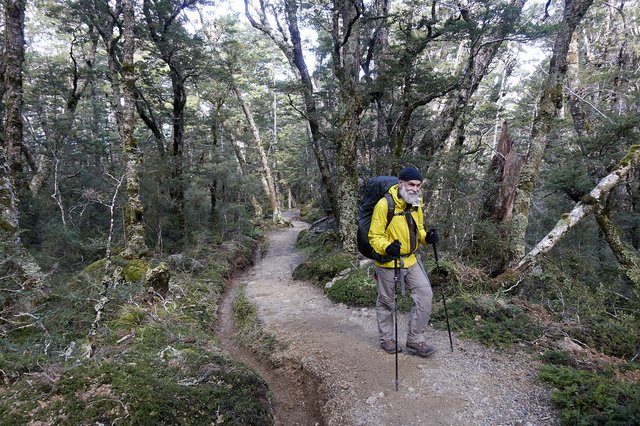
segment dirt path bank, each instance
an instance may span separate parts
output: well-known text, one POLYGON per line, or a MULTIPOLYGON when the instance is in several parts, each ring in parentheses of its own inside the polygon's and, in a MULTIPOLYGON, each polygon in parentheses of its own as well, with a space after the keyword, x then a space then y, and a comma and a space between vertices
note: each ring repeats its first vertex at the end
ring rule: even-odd
MULTIPOLYGON (((516 351, 505 353, 485 348, 475 343, 454 338, 455 351, 450 353, 447 333, 428 329, 427 338, 439 351, 429 359, 399 354, 399 390, 395 391, 395 358, 379 349, 374 309, 356 309, 332 303, 321 290, 308 283, 291 280, 291 272, 302 259, 295 251, 296 236, 307 225, 288 216, 295 227, 268 233, 269 247, 266 256, 234 280, 233 288, 246 283, 246 297, 257 309, 258 315, 266 330, 289 344, 287 350, 273 354, 273 359, 284 360, 285 367, 276 371, 264 366, 258 368, 274 390, 276 402, 279 406, 275 416, 279 424, 315 424, 320 421, 329 425, 549 425, 558 424, 547 391, 535 381, 538 362, 530 355, 516 351), (312 402, 307 398, 320 399, 320 420, 312 402)), ((399 316, 399 341, 404 344, 406 318, 399 316)), ((226 297, 221 316, 228 319, 230 297, 226 297)))

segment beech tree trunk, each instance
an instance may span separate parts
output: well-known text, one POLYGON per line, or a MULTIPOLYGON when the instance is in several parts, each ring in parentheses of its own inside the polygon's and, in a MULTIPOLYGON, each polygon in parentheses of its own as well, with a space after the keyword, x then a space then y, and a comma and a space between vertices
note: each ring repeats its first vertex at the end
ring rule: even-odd
POLYGON ((22 185, 23 179, 22 172, 23 128, 22 114, 23 106, 23 89, 22 68, 24 60, 24 32, 25 0, 4 0, 4 19, 5 28, 4 35, 4 91, 2 99, 4 107, 4 144, 6 163, 10 173, 14 180, 14 184, 22 185))
MULTIPOLYGON (((23 247, 20 239, 16 190, 14 184, 16 179, 22 179, 22 153, 23 131, 22 115, 23 103, 22 78, 22 67, 24 59, 24 19, 25 5, 24 1, 5 0, 4 4, 5 12, 4 90, 3 99, 5 115, 3 142, 3 148, 0 154, 0 274, 2 285, 0 303, 0 312, 7 313, 12 309, 27 310, 34 291, 39 291, 44 281, 44 277, 39 267, 27 250, 23 247)), ((0 331, 4 331, 7 325, 3 320, 0 331)))
POLYGON ((509 222, 511 220, 516 189, 520 172, 522 165, 522 158, 518 156, 514 143, 508 132, 508 126, 506 122, 503 123, 495 153, 492 159, 488 173, 489 188, 487 190, 486 197, 482 207, 480 218, 484 220, 491 220, 497 223, 509 222))
POLYGON ((123 82, 122 87, 122 97, 119 129, 124 151, 125 167, 125 179, 127 199, 125 206, 125 234, 126 238, 124 256, 138 258, 147 253, 145 238, 143 215, 144 211, 140 196, 140 185, 138 176, 142 163, 142 159, 135 136, 136 119, 135 114, 136 105, 135 94, 135 67, 134 63, 135 41, 134 27, 135 21, 134 0, 123 0, 122 4, 123 16, 123 54, 121 72, 123 82))
POLYGON ((549 71, 533 122, 529 149, 521 172, 515 197, 513 217, 510 228, 509 249, 511 261, 516 261, 524 256, 525 250, 525 240, 531 199, 546 146, 549 132, 556 113, 563 106, 563 83, 567 68, 567 54, 574 31, 586 13, 593 0, 565 0, 565 6, 562 21, 558 30, 549 67, 549 71))
MULTIPOLYGON (((185 121, 184 112, 187 100, 187 95, 185 84, 188 77, 185 66, 181 61, 179 50, 185 47, 179 45, 178 39, 172 37, 172 31, 177 25, 176 20, 183 10, 195 4, 198 0, 187 0, 175 3, 171 2, 159 3, 148 0, 143 0, 143 11, 149 36, 160 53, 160 57, 167 66, 172 89, 172 125, 173 133, 171 155, 168 161, 169 174, 168 191, 171 202, 171 211, 178 223, 179 240, 186 235, 185 202, 185 195, 183 169, 183 158, 185 121)), ((160 140, 156 137, 159 145, 160 140)))
POLYGON ((336 164, 336 173, 338 180, 338 198, 339 202, 338 219, 339 233, 341 238, 343 250, 348 253, 357 254, 356 234, 357 230, 358 179, 356 153, 358 145, 361 118, 368 101, 363 94, 363 89, 359 83, 361 45, 360 44, 361 11, 358 3, 347 0, 335 0, 332 33, 333 49, 332 53, 334 73, 338 81, 341 104, 340 115, 338 121, 336 143, 337 147, 336 164))
POLYGON ((170 74, 173 92, 172 108, 173 126, 173 135, 171 155, 169 162, 169 194, 172 204, 172 212, 177 219, 181 238, 186 235, 185 202, 185 194, 183 178, 183 151, 184 145, 183 141, 184 131, 184 110, 186 103, 186 91, 184 85, 184 79, 176 69, 170 66, 170 74))
MULTIPOLYGON (((249 173, 248 170, 248 166, 246 160, 246 156, 244 150, 233 135, 230 138, 230 142, 233 148, 239 167, 241 175, 245 176, 249 173)), ((263 212, 262 207, 255 196, 256 195, 250 194, 250 200, 251 204, 254 210, 254 217, 256 221, 260 221, 263 216, 263 212)))

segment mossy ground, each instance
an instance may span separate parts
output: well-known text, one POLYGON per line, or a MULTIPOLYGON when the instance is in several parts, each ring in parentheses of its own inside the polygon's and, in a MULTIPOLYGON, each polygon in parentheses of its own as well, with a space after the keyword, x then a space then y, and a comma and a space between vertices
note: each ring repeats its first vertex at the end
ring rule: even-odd
POLYGON ((40 301, 25 323, 33 325, 14 329, 0 343, 0 366, 3 382, 0 392, 0 424, 112 424, 120 422, 127 424, 272 424, 273 416, 268 387, 264 381, 252 370, 225 357, 218 349, 210 329, 217 316, 217 306, 225 281, 233 268, 251 262, 257 241, 250 238, 218 244, 201 245, 186 254, 182 264, 174 264, 169 294, 165 298, 151 297, 143 286, 141 278, 148 267, 143 263, 116 265, 127 271, 125 281, 109 288, 105 294, 109 299, 93 339, 88 334, 95 317, 94 304, 103 289, 101 281, 106 261, 96 262, 75 277, 57 282, 45 299, 40 301), (93 357, 86 356, 93 344, 93 357))

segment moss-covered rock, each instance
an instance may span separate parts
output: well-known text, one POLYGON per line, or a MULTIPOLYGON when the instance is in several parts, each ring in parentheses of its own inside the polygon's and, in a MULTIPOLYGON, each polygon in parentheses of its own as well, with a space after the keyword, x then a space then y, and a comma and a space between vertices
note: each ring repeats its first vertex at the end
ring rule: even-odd
POLYGON ((92 275, 97 274, 104 272, 104 270, 107 260, 108 259, 104 258, 96 261, 92 263, 85 268, 85 273, 92 275))
POLYGON ((145 275, 147 271, 150 267, 149 263, 141 259, 132 259, 127 261, 123 268, 123 275, 124 279, 128 282, 137 282, 141 280, 145 275))
POLYGON ((170 270, 169 266, 166 263, 162 262, 157 266, 147 270, 145 276, 145 287, 154 291, 158 293, 163 296, 165 296, 169 290, 170 270))

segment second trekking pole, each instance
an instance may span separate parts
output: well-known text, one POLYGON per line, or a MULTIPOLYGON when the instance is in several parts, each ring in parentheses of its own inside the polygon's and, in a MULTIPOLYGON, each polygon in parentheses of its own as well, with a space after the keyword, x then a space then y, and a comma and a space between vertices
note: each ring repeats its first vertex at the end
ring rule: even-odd
MULTIPOLYGON (((448 335, 449 336, 451 352, 453 352, 453 346, 451 333, 448 315, 445 297, 444 292, 444 288, 441 291, 442 296, 442 300, 445 312, 445 316, 447 325, 448 335)), ((433 242, 433 247, 436 264, 436 269, 439 277, 440 277, 439 258, 438 260, 437 244, 433 242)))
POLYGON ((394 261, 394 319, 395 333, 394 337, 395 341, 395 388, 397 392, 399 385, 398 366, 398 344, 397 305, 397 295, 400 271, 398 263, 398 257, 394 261))

